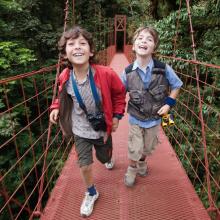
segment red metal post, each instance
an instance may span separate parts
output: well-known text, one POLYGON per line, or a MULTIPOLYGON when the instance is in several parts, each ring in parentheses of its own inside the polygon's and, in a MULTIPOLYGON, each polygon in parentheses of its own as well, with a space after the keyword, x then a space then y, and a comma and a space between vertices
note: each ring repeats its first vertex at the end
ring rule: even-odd
POLYGON ((126 16, 124 15, 115 15, 115 23, 114 21, 115 27, 115 48, 117 45, 117 32, 120 32, 118 31, 122 32, 123 30, 124 34, 123 45, 123 50, 124 52, 126 41, 126 16))

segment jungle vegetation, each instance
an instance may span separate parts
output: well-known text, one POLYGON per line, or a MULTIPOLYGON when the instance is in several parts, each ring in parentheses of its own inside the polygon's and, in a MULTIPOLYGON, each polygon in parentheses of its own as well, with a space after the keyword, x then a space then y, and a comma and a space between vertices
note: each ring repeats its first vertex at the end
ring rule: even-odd
MULTIPOLYGON (((43 67, 56 64, 58 57, 57 42, 63 31, 65 1, 55 0, 0 0, 0 79, 4 79, 8 77, 17 75, 39 69, 43 67)), ((175 0, 81 0, 75 2, 73 12, 71 0, 69 6, 68 27, 77 24, 83 26, 93 33, 96 40, 96 50, 98 51, 107 47, 107 35, 109 31, 113 31, 113 26, 109 26, 116 14, 122 14, 127 16, 127 43, 130 44, 134 30, 141 25, 151 25, 157 28, 160 35, 160 46, 158 52, 162 55, 172 55, 186 59, 193 59, 192 47, 191 46, 189 22, 185 1, 175 0), (174 52, 174 37, 177 36, 177 39, 174 52), (177 29, 177 17, 179 20, 179 25, 177 29), (179 12, 180 4, 181 8, 179 12)), ((196 45, 197 59, 202 62, 218 65, 220 65, 220 0, 191 0, 190 3, 196 45)), ((13 133, 9 126, 12 119, 8 117, 0 117, 0 143, 13 135, 13 133)), ((8 161, 13 161, 14 153, 0 149, 0 174, 5 172, 9 166, 8 161)), ((22 127, 21 119, 23 109, 19 109, 14 114, 13 122, 18 127, 22 127)), ((220 107, 219 91, 211 101, 219 113, 220 107)), ((6 105, 3 99, 3 88, 0 87, 0 112, 5 111, 6 105)), ((184 159, 184 155, 180 152, 178 155, 182 161, 185 169, 189 170, 188 175, 193 178, 187 163, 184 159)), ((211 171, 215 176, 219 175, 219 168, 216 163, 211 163, 211 171)), ((220 75, 217 76, 212 83, 218 88, 220 88, 220 75)), ((209 143, 216 144, 208 147, 217 148, 219 143, 219 138, 209 143)), ((34 105, 29 108, 29 114, 34 117, 35 112, 34 105)), ((23 143, 29 139, 24 135, 17 143, 23 143)), ((220 160, 220 152, 219 149, 215 151, 217 159, 220 160)), ((9 190, 14 187, 12 182, 6 183, 9 190)), ((175 142, 172 138, 172 134, 168 136, 175 149, 175 142)), ((219 115, 213 115, 210 121, 219 119, 219 115)), ((202 197, 204 204, 207 208, 207 197, 202 197)), ((196 183, 195 186, 198 194, 200 190, 200 185, 196 183)), ((16 91, 16 83, 12 85, 11 91, 16 91)), ((32 89, 28 83, 25 85, 29 90, 31 94, 32 89)), ((28 170, 30 160, 23 167, 28 170)), ((38 130, 33 130, 33 136, 37 135, 38 130)), ((216 204, 220 205, 220 193, 216 204)), ((201 166, 200 175, 203 175, 204 170, 201 166)), ((0 219, 7 219, 7 212, 6 216, 0 217, 0 219)), ((186 152, 191 150, 184 145, 186 152)), ((24 213, 23 219, 28 218, 24 213)), ((0 205, 4 200, 0 199, 0 205)), ((58 165, 63 162, 57 161, 58 165)), ((48 125, 46 121, 44 127, 48 125)), ((16 93, 13 98, 16 99, 16 93)), ((196 122, 193 126, 196 128, 196 122)), ((50 93, 50 101, 52 96, 50 93)), ((185 132, 188 132, 185 127, 185 132)))

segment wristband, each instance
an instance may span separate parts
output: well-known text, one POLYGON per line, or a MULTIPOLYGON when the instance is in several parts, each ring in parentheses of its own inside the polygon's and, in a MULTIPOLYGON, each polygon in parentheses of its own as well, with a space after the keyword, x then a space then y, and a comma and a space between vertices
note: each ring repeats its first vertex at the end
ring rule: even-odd
POLYGON ((168 106, 172 107, 176 104, 176 100, 168 96, 167 98, 166 96, 165 103, 165 104, 170 105, 168 106))

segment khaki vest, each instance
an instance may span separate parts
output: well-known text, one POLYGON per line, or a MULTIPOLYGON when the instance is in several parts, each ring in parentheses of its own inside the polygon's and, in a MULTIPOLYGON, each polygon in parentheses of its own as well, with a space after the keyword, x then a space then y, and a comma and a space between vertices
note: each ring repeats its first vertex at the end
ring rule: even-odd
POLYGON ((152 75, 151 80, 147 89, 144 88, 144 84, 141 78, 136 70, 132 70, 133 64, 131 64, 125 69, 128 87, 127 88, 130 98, 128 104, 128 113, 134 117, 138 119, 143 121, 151 119, 159 119, 160 117, 157 112, 164 104, 165 99, 168 94, 168 82, 165 76, 165 64, 160 62, 161 61, 154 60, 154 67, 152 71, 152 75))

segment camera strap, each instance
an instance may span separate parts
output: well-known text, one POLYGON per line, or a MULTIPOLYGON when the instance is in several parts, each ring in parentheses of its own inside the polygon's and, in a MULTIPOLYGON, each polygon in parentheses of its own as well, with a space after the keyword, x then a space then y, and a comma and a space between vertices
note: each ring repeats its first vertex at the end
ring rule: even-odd
MULTIPOLYGON (((93 74, 90 66, 89 69, 89 75, 90 85, 93 97, 95 101, 95 103, 98 109, 101 111, 101 103, 100 98, 97 91, 94 80, 93 74)), ((87 115, 88 113, 85 105, 79 92, 76 81, 75 80, 72 73, 70 75, 72 83, 73 88, 75 95, 80 107, 85 113, 87 115)))

